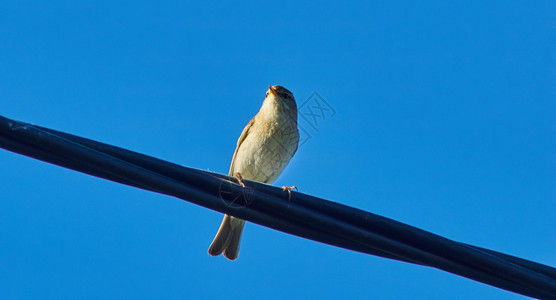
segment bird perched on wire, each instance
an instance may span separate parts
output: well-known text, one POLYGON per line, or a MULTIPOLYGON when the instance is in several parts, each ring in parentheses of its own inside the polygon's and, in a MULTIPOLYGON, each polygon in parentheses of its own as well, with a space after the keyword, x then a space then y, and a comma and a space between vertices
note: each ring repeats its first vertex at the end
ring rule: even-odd
MULTIPOLYGON (((285 168, 297 150, 299 139, 299 134, 297 126, 297 106, 292 93, 282 86, 276 85, 268 89, 260 111, 255 115, 244 129, 238 141, 232 160, 228 176, 236 176, 242 186, 244 179, 270 184, 276 180, 285 168)), ((226 214, 216 235, 208 251, 209 255, 216 256, 222 254, 231 261, 238 258, 240 241, 245 221, 226 214)), ((291 189, 297 187, 282 187, 291 194, 291 189)))

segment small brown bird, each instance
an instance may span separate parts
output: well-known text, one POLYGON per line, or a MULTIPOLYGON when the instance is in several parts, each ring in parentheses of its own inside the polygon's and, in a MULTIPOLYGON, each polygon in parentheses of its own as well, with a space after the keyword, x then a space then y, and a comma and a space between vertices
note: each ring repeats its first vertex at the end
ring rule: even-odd
MULTIPOLYGON (((269 87, 260 110, 244 129, 238 141, 232 160, 228 176, 236 176, 242 185, 242 178, 269 184, 273 183, 283 171, 297 150, 299 139, 299 134, 297 126, 297 108, 295 100, 291 92, 282 86, 277 85, 269 87)), ((208 251, 209 255, 216 256, 222 254, 231 261, 238 258, 240 241, 245 221, 231 216, 225 215, 218 231, 208 251)), ((289 192, 294 187, 282 187, 289 192)))

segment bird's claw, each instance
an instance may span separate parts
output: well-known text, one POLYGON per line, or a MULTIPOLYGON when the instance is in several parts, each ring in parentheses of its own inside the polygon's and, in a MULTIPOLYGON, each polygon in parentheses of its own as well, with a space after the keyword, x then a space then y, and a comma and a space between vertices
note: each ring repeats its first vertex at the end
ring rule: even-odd
POLYGON ((291 185, 293 186, 284 186, 282 187, 282 191, 288 191, 288 199, 291 199, 292 195, 292 191, 294 188, 296 192, 299 191, 295 185, 291 185))
POLYGON ((245 185, 243 181, 243 179, 240 173, 238 171, 235 175, 235 176, 238 180, 239 184, 243 187, 245 187, 245 185))
POLYGON ((289 186, 282 186, 283 191, 287 191, 291 193, 291 190, 294 189, 297 191, 298 191, 298 188, 295 186, 287 187, 289 186))

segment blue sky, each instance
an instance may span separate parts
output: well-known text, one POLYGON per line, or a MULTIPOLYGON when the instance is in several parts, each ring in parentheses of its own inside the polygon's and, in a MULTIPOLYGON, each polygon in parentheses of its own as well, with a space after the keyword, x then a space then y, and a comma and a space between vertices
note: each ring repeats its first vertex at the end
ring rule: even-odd
MULTIPOLYGON (((556 5, 554 1, 446 1, 278 2, 236 3, 232 2, 140 1, 21 1, 0 5, 0 115, 91 138, 195 168, 226 173, 238 138, 244 126, 258 110, 269 84, 281 84, 293 92, 300 106, 316 90, 336 113, 326 112, 313 128, 306 119, 300 122, 308 137, 276 185, 297 185, 301 191, 373 212, 453 239, 556 266, 555 120, 556 116, 556 5)), ((232 262, 205 253, 220 223, 221 214, 179 200, 92 177, 1 150, 0 155, 0 295, 4 298, 183 298, 188 296, 260 298, 343 297, 387 299, 519 299, 523 297, 441 271, 369 256, 295 237, 248 223, 238 261, 232 262)))

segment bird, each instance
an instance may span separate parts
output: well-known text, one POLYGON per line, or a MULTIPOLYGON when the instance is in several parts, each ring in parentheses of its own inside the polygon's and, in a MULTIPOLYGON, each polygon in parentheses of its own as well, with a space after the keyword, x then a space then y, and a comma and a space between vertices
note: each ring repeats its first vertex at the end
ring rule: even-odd
MULTIPOLYGON (((297 122, 297 105, 292 93, 287 89, 279 85, 269 86, 259 112, 254 116, 243 130, 238 140, 229 171, 228 176, 236 177, 241 185, 245 187, 243 179, 271 184, 278 178, 298 149, 299 137, 297 122)), ((212 257, 222 254, 229 260, 236 260, 239 254, 239 247, 245 221, 241 219, 225 214, 216 236, 210 246, 208 252, 212 257)), ((298 189, 294 186, 290 187, 283 186, 283 190, 288 192, 291 198, 291 189, 298 189)))

